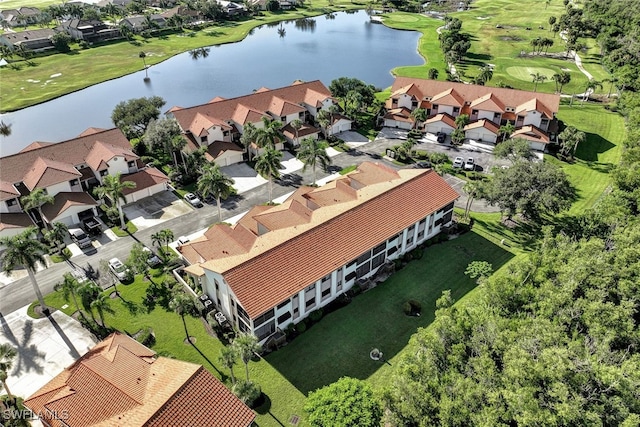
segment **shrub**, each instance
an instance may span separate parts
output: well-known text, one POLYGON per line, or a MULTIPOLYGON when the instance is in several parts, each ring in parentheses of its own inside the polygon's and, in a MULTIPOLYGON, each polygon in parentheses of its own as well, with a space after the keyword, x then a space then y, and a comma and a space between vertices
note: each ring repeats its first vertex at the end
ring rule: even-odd
POLYGON ((428 156, 429 160, 434 164, 442 164, 447 163, 449 162, 449 158, 447 154, 438 152, 434 152, 436 153, 430 153, 428 156))
POLYGON ((303 333, 306 331, 307 327, 306 323, 304 320, 295 325, 295 330, 299 333, 303 333))
POLYGON ((413 259, 420 259, 423 257, 424 251, 421 249, 417 248, 412 251, 412 255, 413 259))
POLYGON ((411 316, 419 316, 421 312, 421 305, 418 301, 414 300, 409 300, 403 304, 403 311, 406 315, 411 316))
POLYGON ((148 347, 154 345, 156 340, 155 335, 152 328, 150 327, 144 327, 137 335, 136 340, 142 344, 148 347))
POLYGON ((354 297, 358 295, 362 292, 362 290, 358 284, 355 284, 349 289, 348 294, 350 297, 354 297))
POLYGON ((296 326, 294 323, 290 323, 285 329, 285 333, 288 339, 292 338, 295 336, 296 332, 296 326))
POLYGON ((323 316, 323 309, 321 308, 318 309, 313 311, 309 314, 309 319, 314 323, 319 321, 323 316))

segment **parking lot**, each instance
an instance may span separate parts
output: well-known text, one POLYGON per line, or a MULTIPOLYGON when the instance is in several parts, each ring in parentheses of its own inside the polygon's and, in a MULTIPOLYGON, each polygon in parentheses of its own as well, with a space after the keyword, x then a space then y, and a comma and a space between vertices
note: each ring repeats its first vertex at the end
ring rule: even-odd
POLYGON ((165 191, 125 206, 123 209, 128 219, 139 229, 145 229, 168 220, 190 212, 192 208, 179 198, 171 191, 165 191))

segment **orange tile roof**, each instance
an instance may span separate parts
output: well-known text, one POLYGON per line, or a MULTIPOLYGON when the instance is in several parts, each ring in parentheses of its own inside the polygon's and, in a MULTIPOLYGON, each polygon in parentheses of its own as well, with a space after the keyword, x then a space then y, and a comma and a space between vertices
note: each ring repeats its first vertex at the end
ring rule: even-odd
POLYGON ((210 373, 201 366, 168 358, 156 358, 155 353, 126 335, 114 333, 95 347, 26 400, 24 404, 38 414, 66 414, 64 421, 48 418, 48 423, 54 427, 71 426, 157 426, 248 427, 255 417, 254 413, 228 390, 210 373))
POLYGON ((23 181, 26 187, 30 190, 37 188, 45 188, 52 185, 75 179, 81 177, 81 173, 77 171, 74 166, 64 162, 48 159, 40 157, 35 160, 24 176, 23 181))
POLYGON ((48 220, 52 221, 62 213, 73 206, 85 206, 86 209, 97 206, 98 204, 89 193, 83 192, 59 192, 54 197, 54 204, 47 204, 43 205, 42 210, 43 214, 48 220))
POLYGON ((500 112, 505 111, 505 106, 497 97, 494 93, 491 92, 479 98, 478 98, 471 102, 470 107, 487 111, 500 112))
POLYGON ((236 144, 231 142, 221 141, 214 141, 213 143, 209 144, 207 148, 207 152, 211 157, 212 159, 216 159, 227 151, 232 151, 241 152, 244 150, 236 144))
MULTIPOLYGON (((459 196, 441 177, 431 170, 408 169, 396 171, 383 165, 365 162, 358 169, 335 182, 316 189, 305 187, 299 189, 286 201, 299 208, 293 201, 305 202, 312 213, 308 222, 294 220, 301 214, 289 211, 292 219, 277 223, 284 228, 254 236, 251 247, 243 252, 210 259, 195 266, 193 272, 202 268, 222 274, 245 310, 254 318, 322 277, 415 222, 455 200, 459 196)), ((211 229, 210 239, 215 236, 216 240, 197 242, 198 247, 210 246, 212 252, 216 252, 216 245, 223 240, 220 231, 211 229)), ((252 215, 259 224, 260 219, 255 217, 269 215, 270 209, 252 215)), ((283 216, 285 211, 279 206, 271 209, 283 216)), ((234 227, 220 225, 228 230, 234 227)))
POLYGON ((162 172, 156 168, 147 168, 135 173, 120 176, 120 181, 130 181, 136 184, 135 188, 128 189, 124 189, 123 192, 126 195, 145 189, 164 182, 168 182, 169 178, 162 172))
POLYGON ((501 103, 506 107, 519 108, 525 104, 529 108, 529 102, 535 100, 538 110, 551 116, 559 110, 560 95, 537 92, 524 91, 512 89, 492 87, 445 81, 421 79, 405 77, 396 77, 391 89, 392 97, 398 92, 407 87, 413 85, 417 91, 417 98, 423 100, 430 97, 434 97, 451 89, 465 101, 470 103, 483 97, 490 93, 501 103))
POLYGON ((513 138, 522 138, 530 141, 539 142, 546 144, 550 142, 549 136, 543 131, 539 128, 535 126, 531 125, 527 125, 515 130, 510 137, 513 138))
POLYGON ((385 119, 389 119, 397 121, 410 122, 414 121, 411 115, 411 110, 405 107, 401 107, 388 110, 384 116, 385 119))
POLYGON ((314 107, 331 96, 330 92, 320 80, 303 83, 296 83, 292 85, 276 89, 263 88, 251 94, 229 99, 215 99, 206 104, 175 110, 170 110, 171 114, 175 117, 183 130, 196 134, 201 131, 201 124, 195 125, 198 115, 205 117, 212 123, 224 123, 228 120, 232 120, 241 125, 260 122, 262 117, 267 117, 271 118, 270 111, 276 116, 304 111, 303 103, 314 107))
POLYGON ((478 128, 482 128, 486 129, 495 134, 499 134, 499 126, 493 122, 487 119, 483 119, 467 124, 464 128, 465 131, 474 129, 478 128))
POLYGON ((425 121, 426 124, 430 124, 440 122, 444 123, 453 128, 456 128, 455 118, 450 115, 446 113, 440 113, 430 118, 425 121))
POLYGON ((544 104, 538 99, 534 98, 522 103, 516 107, 516 114, 523 112, 534 111, 538 111, 544 114, 548 118, 553 118, 553 113, 558 111, 557 109, 552 111, 544 104))
POLYGON ((435 104, 453 106, 461 107, 465 102, 464 98, 453 88, 450 88, 446 90, 433 96, 430 103, 435 104))

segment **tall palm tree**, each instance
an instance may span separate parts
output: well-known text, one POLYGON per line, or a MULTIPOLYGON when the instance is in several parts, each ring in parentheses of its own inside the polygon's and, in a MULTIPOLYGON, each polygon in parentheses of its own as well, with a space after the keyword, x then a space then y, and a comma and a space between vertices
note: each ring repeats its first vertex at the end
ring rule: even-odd
POLYGON ((248 363, 257 352, 261 351, 262 348, 258 341, 257 337, 254 335, 245 333, 241 333, 235 338, 233 342, 233 346, 237 352, 241 359, 245 365, 246 376, 246 380, 249 381, 249 376, 248 363))
POLYGON ((272 148, 267 148, 261 155, 256 158, 255 169, 260 175, 269 180, 269 203, 272 203, 272 182, 273 178, 280 178, 280 171, 283 167, 281 163, 282 156, 282 152, 276 150, 272 148))
POLYGON ((300 149, 297 154, 297 158, 303 162, 304 162, 303 171, 305 171, 307 167, 312 167, 313 173, 313 185, 316 185, 316 166, 319 164, 325 170, 331 165, 332 161, 324 148, 317 139, 311 138, 303 138, 300 147, 300 149))
POLYGON ((230 374, 233 384, 237 383, 234 375, 233 367, 236 363, 238 354, 236 348, 232 346, 226 346, 221 349, 219 358, 219 362, 230 370, 230 374))
POLYGON ((3 136, 10 136, 11 134, 11 124, 7 124, 3 121, 0 121, 0 135, 3 136))
POLYGON ((110 306, 110 297, 103 293, 99 293, 95 299, 91 303, 91 308, 96 310, 100 319, 100 324, 103 328, 107 328, 104 320, 104 313, 115 314, 115 310, 110 306))
POLYGON ((217 164, 209 164, 204 168, 201 176, 198 181, 197 186, 198 190, 205 198, 211 195, 215 197, 217 205, 219 217, 219 221, 222 221, 221 212, 221 199, 225 199, 232 194, 234 181, 223 173, 217 164))
POLYGON ((541 83, 547 80, 547 76, 538 72, 534 73, 531 74, 531 75, 533 79, 534 87, 534 92, 536 92, 538 83, 541 83))
POLYGON ((21 233, 13 236, 4 237, 0 238, 0 246, 6 246, 5 251, 0 255, 0 259, 2 266, 2 271, 8 274, 12 272, 19 266, 23 266, 27 271, 35 293, 42 309, 46 311, 46 306, 41 292, 35 277, 35 273, 38 263, 47 266, 43 254, 47 252, 45 245, 35 238, 36 234, 36 227, 29 227, 21 233))
MULTIPOLYGON (((610 98, 614 85, 619 82, 619 79, 617 77, 613 76, 610 76, 612 77, 603 80, 603 82, 611 83, 610 84, 610 86, 608 92, 607 98, 610 98)), ((1 130, 1 126, 0 129, 1 130)))
MULTIPOLYGON (((143 61, 143 63, 145 71, 145 80, 149 79, 148 78, 148 69, 145 58, 147 57, 147 54, 143 51, 142 50, 139 54, 139 59, 140 57, 143 61)), ((148 19, 148 16, 147 17, 148 19)))
POLYGON ((45 233, 45 239, 55 246, 58 252, 61 252, 61 244, 64 244, 64 240, 68 232, 68 227, 64 223, 56 221, 52 225, 51 229, 45 233))
POLYGON ((316 119, 318 123, 324 130, 325 138, 329 138, 329 130, 332 124, 332 113, 327 110, 323 109, 317 112, 316 119))
POLYGON ((501 136, 501 140, 502 142, 509 138, 511 134, 515 131, 515 126, 512 122, 507 122, 507 123, 499 128, 499 133, 501 136))
POLYGON ((434 68, 430 68, 428 71, 428 79, 435 80, 438 78, 439 74, 439 73, 438 69, 434 68))
POLYGON ((185 315, 197 316, 198 312, 195 300, 191 297, 183 292, 182 290, 177 290, 174 295, 172 299, 169 304, 169 308, 174 311, 181 316, 185 333, 186 335, 186 339, 191 343, 191 338, 189 335, 185 319, 185 315))
POLYGON ((45 227, 48 228, 47 222, 44 217, 42 210, 42 206, 48 203, 53 204, 55 200, 53 196, 49 195, 43 188, 35 188, 29 195, 23 196, 20 200, 23 207, 25 211, 29 211, 33 209, 37 209, 39 215, 45 227))
POLYGON ((301 128, 302 128, 303 124, 303 122, 302 121, 298 119, 294 119, 290 124, 293 129, 294 129, 295 133, 295 142, 296 146, 299 145, 298 133, 301 128))
POLYGON ((126 225, 124 221, 124 215, 121 202, 126 202, 126 198, 123 190, 136 188, 136 183, 129 181, 121 181, 121 174, 117 173, 116 175, 106 175, 103 179, 102 187, 100 186, 95 189, 96 195, 100 198, 108 197, 117 207, 119 212, 121 227, 121 229, 125 229, 126 225))
POLYGON ((493 69, 494 68, 489 65, 484 65, 484 66, 480 68, 480 72, 478 76, 477 75, 477 80, 483 85, 490 81, 492 79, 493 75, 493 69))
POLYGON ((460 114, 455 118, 455 122, 457 129, 462 129, 468 124, 470 120, 469 115, 465 114, 460 114))
POLYGON ((151 235, 152 242, 160 248, 161 248, 164 243, 165 249, 168 253, 169 246, 167 245, 174 239, 174 235, 171 229, 163 229, 151 235))
POLYGON ((416 108, 411 112, 411 116, 414 120, 415 122, 414 127, 416 128, 420 128, 420 124, 424 122, 427 118, 427 110, 422 108, 416 108))
POLYGON ((13 360, 17 356, 17 352, 15 348, 8 344, 0 344, 0 380, 9 397, 12 401, 14 398, 6 382, 9 372, 13 366, 13 360))
POLYGON ((283 140, 283 136, 281 132, 282 122, 268 119, 267 117, 262 117, 263 127, 258 129, 257 133, 256 144, 261 148, 274 148, 275 150, 277 144, 283 140))
POLYGON ((85 317, 78 303, 77 298, 79 291, 82 286, 78 281, 72 274, 67 272, 63 276, 63 281, 58 283, 54 287, 54 291, 62 291, 63 297, 65 301, 69 302, 70 297, 75 305, 77 311, 79 311, 83 318, 85 317))
POLYGON ((565 71, 563 71, 559 73, 555 73, 552 77, 552 81, 553 79, 556 84, 556 90, 558 93, 562 93, 563 86, 569 83, 571 79, 571 77, 569 73, 565 71))
POLYGON ((248 161, 251 161, 251 146, 255 143, 257 138, 258 130, 252 123, 248 123, 243 126, 243 131, 241 136, 240 141, 243 145, 247 151, 248 161))

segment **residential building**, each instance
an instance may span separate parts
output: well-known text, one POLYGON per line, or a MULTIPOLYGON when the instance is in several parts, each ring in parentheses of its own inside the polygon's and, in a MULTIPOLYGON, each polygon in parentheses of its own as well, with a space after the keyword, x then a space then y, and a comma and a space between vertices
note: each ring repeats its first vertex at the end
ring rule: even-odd
POLYGON ((13 32, 5 32, 0 35, 0 44, 15 49, 21 46, 32 52, 38 52, 53 49, 54 45, 52 40, 54 35, 56 34, 56 30, 46 28, 34 30, 13 32))
POLYGON ((120 21, 119 25, 128 27, 135 33, 139 33, 145 30, 152 30, 157 28, 161 28, 165 27, 166 23, 166 19, 162 15, 156 14, 152 14, 150 15, 142 15, 127 17, 120 21))
POLYGON ((462 114, 469 115, 470 122, 464 129, 466 138, 477 143, 494 145, 498 140, 500 126, 510 123, 515 126, 516 131, 513 136, 523 137, 529 141, 533 149, 544 151, 548 143, 555 140, 557 131, 556 113, 558 113, 560 95, 533 92, 460 83, 402 77, 397 77, 392 86, 390 98, 386 102, 387 111, 383 118, 385 126, 409 129, 415 126, 415 121, 410 113, 417 108, 425 109, 428 117, 424 125, 424 132, 434 133, 443 132, 450 135, 456 127, 455 118, 462 114))
MULTIPOLYGON (((81 222, 84 218, 97 215, 96 207, 100 204, 91 195, 92 189, 101 184, 105 176, 120 173, 124 179, 136 181, 137 187, 133 190, 128 190, 126 195, 128 202, 166 190, 169 179, 162 172, 154 168, 147 168, 139 161, 139 157, 132 151, 130 143, 121 131, 116 128, 107 130, 90 128, 78 137, 67 141, 57 143, 35 142, 18 153, 0 158, 0 235, 5 235, 1 230, 7 227, 5 213, 25 215, 19 199, 40 187, 55 199, 53 204, 45 204, 42 208, 44 218, 36 220, 51 223, 58 221, 70 226, 81 222)), ((20 231, 15 227, 11 227, 15 234, 20 231)))
POLYGON ((0 10, 0 19, 4 20, 10 28, 11 27, 24 26, 25 28, 29 25, 32 25, 37 23, 40 12, 39 8, 31 7, 20 7, 16 9, 8 9, 0 10))
MULTIPOLYGON (((244 127, 248 122, 258 128, 264 128, 263 118, 279 121, 283 124, 283 133, 291 143, 295 145, 295 132, 289 124, 295 120, 301 120, 305 125, 304 130, 299 130, 307 137, 317 138, 321 130, 317 126, 317 115, 320 110, 328 110, 337 103, 326 86, 318 80, 309 82, 296 81, 292 85, 276 89, 261 88, 251 94, 229 99, 217 97, 205 104, 189 108, 173 107, 167 112, 167 116, 176 118, 187 142, 186 151, 193 151, 201 146, 208 147, 220 141, 238 143, 244 127)), ((351 121, 339 114, 334 114, 329 133, 336 133, 351 129, 351 121)), ((255 146, 249 148, 256 154, 260 154, 260 149, 255 146)), ((285 147, 281 142, 276 148, 281 150, 285 147)), ((214 154, 210 155, 219 163, 214 154)))
POLYGON ((378 163, 364 162, 357 170, 321 187, 301 187, 279 206, 255 206, 234 225, 216 224, 207 230, 203 236, 178 248, 189 265, 185 270, 238 330, 253 333, 264 343, 275 332, 307 317, 310 312, 326 305, 356 284, 374 276, 379 268, 437 234, 452 221, 454 202, 459 196, 434 170, 406 169, 397 171, 378 163))
POLYGON ((162 427, 176 426, 223 427, 249 427, 255 418, 255 413, 243 403, 215 377, 200 365, 164 357, 157 357, 156 353, 125 334, 115 333, 99 343, 81 358, 24 401, 24 405, 39 416, 44 426, 53 427, 93 426, 162 427))
POLYGON ((91 43, 122 38, 119 28, 110 26, 99 20, 89 20, 72 19, 61 23, 60 28, 66 32, 75 40, 83 40, 91 43))

